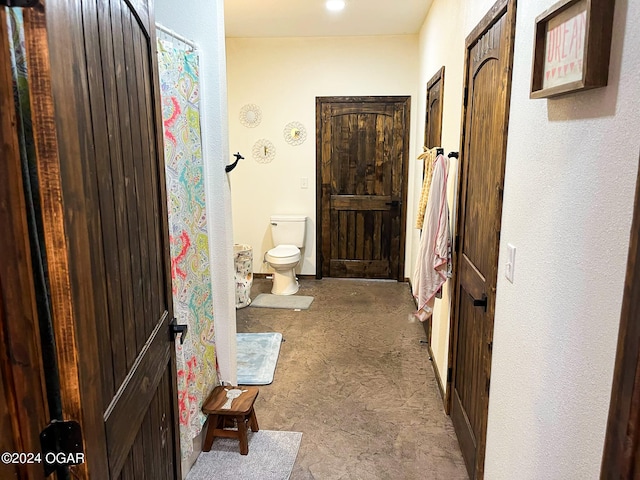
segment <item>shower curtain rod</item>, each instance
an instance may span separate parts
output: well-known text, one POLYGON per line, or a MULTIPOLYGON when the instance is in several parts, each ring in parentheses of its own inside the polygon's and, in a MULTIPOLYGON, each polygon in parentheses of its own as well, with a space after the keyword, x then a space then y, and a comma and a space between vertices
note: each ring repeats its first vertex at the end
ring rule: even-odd
POLYGON ((198 49, 197 45, 193 41, 189 40, 183 36, 168 28, 159 23, 155 24, 157 30, 159 30, 171 36, 189 46, 196 50, 198 49))

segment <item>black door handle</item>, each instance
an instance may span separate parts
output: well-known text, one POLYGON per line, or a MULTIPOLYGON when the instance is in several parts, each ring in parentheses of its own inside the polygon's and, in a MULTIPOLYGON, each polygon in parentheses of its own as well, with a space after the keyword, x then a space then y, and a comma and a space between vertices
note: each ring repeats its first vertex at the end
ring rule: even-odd
POLYGON ((183 344, 185 339, 185 337, 188 331, 188 324, 178 324, 175 318, 170 322, 169 326, 171 338, 173 340, 175 340, 176 335, 180 334, 180 343, 183 344))
POLYGON ((393 200, 395 201, 387 202, 385 204, 394 208, 397 208, 401 203, 401 202, 397 200, 393 200))
POLYGON ((473 304, 474 307, 484 307, 484 311, 486 312, 488 301, 488 300, 487 296, 483 294, 481 299, 477 299, 472 296, 473 304))

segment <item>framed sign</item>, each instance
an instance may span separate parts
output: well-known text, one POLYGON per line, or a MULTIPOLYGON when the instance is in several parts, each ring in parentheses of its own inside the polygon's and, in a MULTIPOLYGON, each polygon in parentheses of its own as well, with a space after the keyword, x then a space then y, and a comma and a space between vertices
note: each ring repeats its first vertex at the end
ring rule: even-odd
POLYGON ((530 98, 545 98, 577 91, 601 87, 607 85, 615 0, 562 0, 536 18, 533 66, 530 98))

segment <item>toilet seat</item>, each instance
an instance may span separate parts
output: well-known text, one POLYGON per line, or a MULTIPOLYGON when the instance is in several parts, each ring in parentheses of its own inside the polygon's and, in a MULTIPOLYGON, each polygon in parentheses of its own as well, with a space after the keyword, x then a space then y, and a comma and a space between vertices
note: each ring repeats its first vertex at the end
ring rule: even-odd
POLYGON ((267 252, 265 256, 266 261, 271 264, 278 265, 282 265, 300 261, 300 250, 298 247, 291 245, 278 245, 267 252))

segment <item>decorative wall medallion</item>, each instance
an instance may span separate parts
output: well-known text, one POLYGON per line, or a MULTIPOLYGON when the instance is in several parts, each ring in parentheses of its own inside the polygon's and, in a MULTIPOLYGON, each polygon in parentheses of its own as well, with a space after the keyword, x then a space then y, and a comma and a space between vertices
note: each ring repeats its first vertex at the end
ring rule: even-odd
POLYGON ((253 149, 253 156, 257 163, 270 163, 274 159, 276 151, 275 146, 268 140, 264 139, 260 139, 254 144, 253 149))
POLYGON ((284 137, 287 142, 291 145, 296 146, 301 145, 306 140, 307 134, 305 127, 299 122, 295 121, 287 124, 284 129, 284 137))
POLYGON ((240 121, 245 127, 249 128, 253 128, 259 125, 261 121, 262 117, 262 113, 260 107, 254 104, 247 104, 242 107, 240 113, 240 121))

